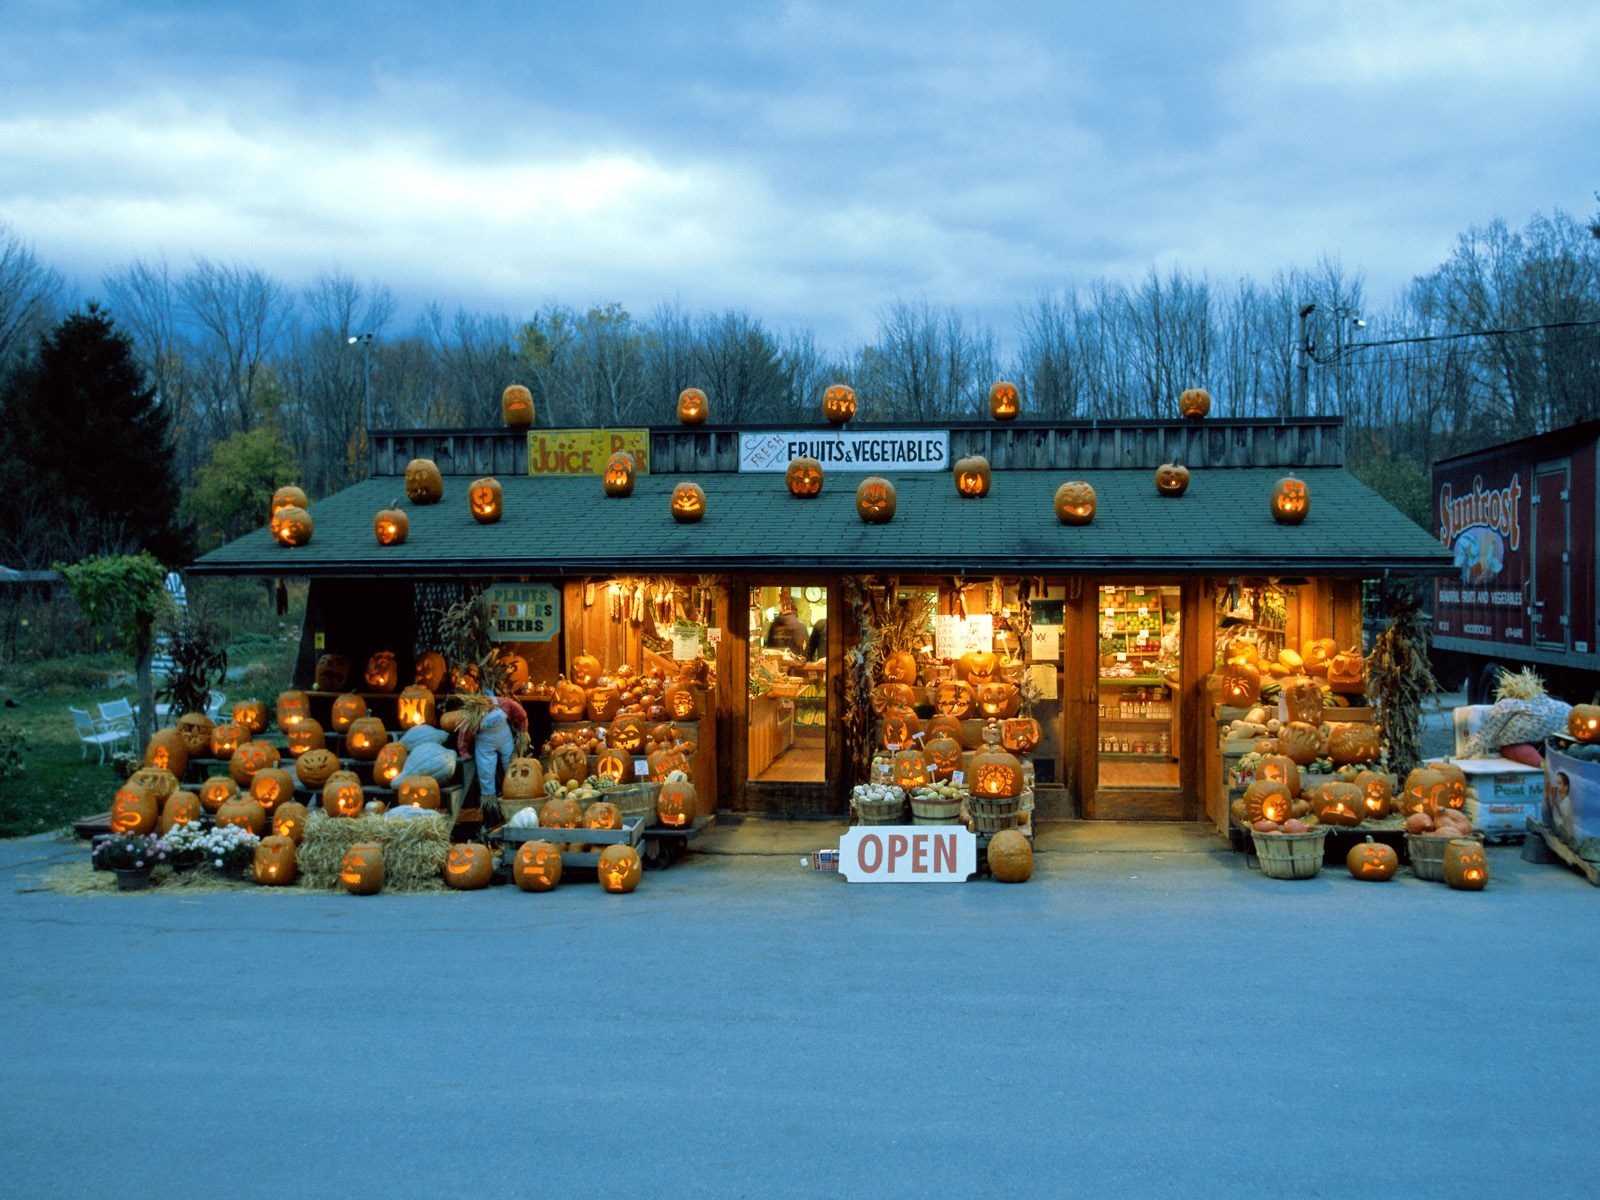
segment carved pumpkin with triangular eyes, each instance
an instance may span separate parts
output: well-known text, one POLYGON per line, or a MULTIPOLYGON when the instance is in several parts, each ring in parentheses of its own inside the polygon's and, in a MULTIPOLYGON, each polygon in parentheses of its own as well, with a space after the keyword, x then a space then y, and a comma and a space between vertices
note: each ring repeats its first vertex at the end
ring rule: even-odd
POLYGON ((676 485, 671 495, 670 510, 674 520, 680 523, 697 523, 703 519, 707 508, 707 500, 704 491, 698 484, 684 480, 676 485))
POLYGON ((990 390, 990 407, 992 417, 996 420, 1013 420, 1020 414, 1020 397, 1017 385, 1008 381, 998 381, 993 384, 990 390))
POLYGON ((256 848, 254 853, 253 872, 255 882, 264 886, 286 886, 293 883, 298 875, 296 843, 286 836, 272 835, 263 838, 256 848))
POLYGON ((351 894, 360 895, 374 894, 382 889, 385 878, 385 859, 382 845, 374 842, 353 844, 345 853, 341 861, 339 880, 351 894))
POLYGON ((563 865, 561 852, 558 847, 550 842, 542 840, 523 842, 513 858, 513 880, 520 889, 526 892, 546 892, 552 890, 561 881, 563 865))
POLYGON ((819 460, 806 456, 797 456, 790 461, 785 474, 787 489, 791 495, 801 498, 814 498, 821 493, 824 481, 824 472, 819 460))
POLYGON ((625 498, 631 496, 635 487, 636 473, 636 464, 632 454, 625 451, 616 451, 608 458, 602 473, 603 491, 606 496, 616 498, 625 498))
POLYGON ((630 845, 610 845, 600 855, 596 870, 599 882, 606 892, 616 894, 630 893, 636 889, 642 874, 642 863, 637 851, 630 845))
POLYGON ((1181 392, 1178 400, 1181 416, 1191 420, 1200 420, 1208 415, 1211 405, 1211 399, 1209 393, 1205 388, 1188 388, 1181 392))

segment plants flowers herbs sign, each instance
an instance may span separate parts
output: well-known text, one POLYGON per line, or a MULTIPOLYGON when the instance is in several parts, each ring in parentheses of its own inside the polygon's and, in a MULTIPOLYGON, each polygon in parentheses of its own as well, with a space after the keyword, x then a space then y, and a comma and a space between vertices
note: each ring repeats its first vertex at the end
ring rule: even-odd
POLYGON ((963 883, 977 871, 977 840, 975 834, 959 826, 860 826, 849 829, 840 840, 839 871, 851 882, 878 883, 963 883))

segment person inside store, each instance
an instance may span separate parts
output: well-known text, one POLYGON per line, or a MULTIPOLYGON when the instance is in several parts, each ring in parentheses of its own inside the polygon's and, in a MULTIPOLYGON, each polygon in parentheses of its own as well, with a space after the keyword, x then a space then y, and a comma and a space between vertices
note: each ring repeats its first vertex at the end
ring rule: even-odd
POLYGON ((807 641, 804 653, 808 662, 817 662, 825 657, 827 649, 827 620, 825 616, 818 619, 813 626, 807 641))
POLYGON ((799 619, 792 604, 784 604, 769 626, 764 639, 764 645, 769 648, 787 649, 798 655, 805 655, 808 639, 808 632, 804 624, 799 619))
POLYGON ((528 747, 528 719, 525 709, 513 699, 486 692, 461 696, 462 719, 457 731, 457 747, 462 756, 473 755, 480 794, 480 806, 486 810, 498 808, 498 788, 500 779, 513 758, 528 747))

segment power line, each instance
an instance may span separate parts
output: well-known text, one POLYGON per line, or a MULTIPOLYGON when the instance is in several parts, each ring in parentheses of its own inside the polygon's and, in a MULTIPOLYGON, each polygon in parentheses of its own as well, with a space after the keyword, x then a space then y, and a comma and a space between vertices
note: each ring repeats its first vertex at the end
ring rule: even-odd
POLYGON ((1325 360, 1311 356, 1320 365, 1326 365, 1341 356, 1355 350, 1407 344, 1419 344, 1457 340, 1480 337, 1507 336, 1551 330, 1573 329, 1600 326, 1600 319, 1576 321, 1550 322, 1515 328, 1486 329, 1348 343, 1338 349, 1332 358, 1325 360))

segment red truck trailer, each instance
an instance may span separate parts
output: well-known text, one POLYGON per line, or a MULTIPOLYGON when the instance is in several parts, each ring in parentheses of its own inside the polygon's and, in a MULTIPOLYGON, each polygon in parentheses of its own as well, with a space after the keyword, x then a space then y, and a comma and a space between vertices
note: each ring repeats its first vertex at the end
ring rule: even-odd
POLYGON ((1499 669, 1531 665, 1544 677, 1551 693, 1574 702, 1589 699, 1600 687, 1600 630, 1597 602, 1600 583, 1597 531, 1600 527, 1600 419, 1436 462, 1433 471, 1435 529, 1441 541, 1454 554, 1455 574, 1435 580, 1431 655, 1436 676, 1450 688, 1465 682, 1471 703, 1489 702, 1499 669))

